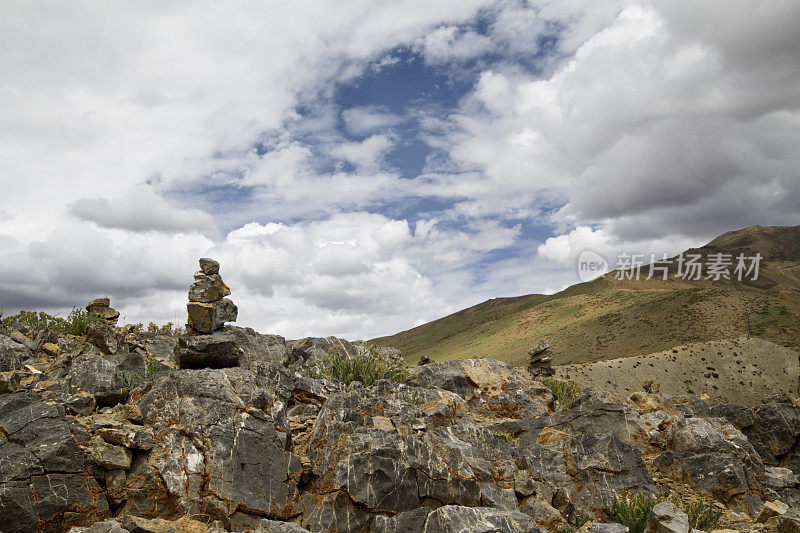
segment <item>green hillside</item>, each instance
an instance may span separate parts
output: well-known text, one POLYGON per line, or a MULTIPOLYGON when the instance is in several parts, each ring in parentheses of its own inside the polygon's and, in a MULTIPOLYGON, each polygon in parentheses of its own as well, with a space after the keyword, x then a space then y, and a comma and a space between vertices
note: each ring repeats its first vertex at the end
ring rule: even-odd
POLYGON ((800 348, 800 227, 752 227, 724 234, 693 253, 761 253, 764 258, 757 282, 660 280, 619 281, 611 274, 591 282, 575 285, 553 295, 530 295, 511 298, 496 298, 434 321, 391 336, 374 339, 377 344, 399 347, 409 362, 416 362, 422 354, 436 361, 455 358, 492 357, 518 365, 525 364, 527 350, 541 339, 551 340, 554 364, 589 362, 658 352, 683 344, 750 336, 763 338, 794 349, 800 348))

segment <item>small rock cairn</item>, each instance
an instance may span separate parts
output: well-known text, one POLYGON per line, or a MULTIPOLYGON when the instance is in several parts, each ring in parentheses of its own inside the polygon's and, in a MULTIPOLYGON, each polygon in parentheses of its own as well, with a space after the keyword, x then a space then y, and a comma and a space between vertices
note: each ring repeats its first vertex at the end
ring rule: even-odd
POLYGON ((534 377, 541 375, 547 376, 551 376, 555 374, 555 369, 551 367, 552 359, 547 352, 553 346, 548 340, 542 340, 535 346, 528 351, 529 359, 528 372, 534 377))
POLYGON ((93 300, 86 306, 86 310, 91 313, 98 315, 104 319, 110 326, 116 326, 120 313, 114 309, 110 307, 110 299, 106 297, 101 298, 97 298, 93 300))
POLYGON ((189 290, 189 301, 187 305, 188 317, 188 327, 196 332, 209 333, 221 328, 227 322, 235 322, 239 313, 235 304, 225 297, 232 293, 219 274, 220 264, 211 258, 201 258, 199 262, 201 270, 194 274, 194 281, 189 290))

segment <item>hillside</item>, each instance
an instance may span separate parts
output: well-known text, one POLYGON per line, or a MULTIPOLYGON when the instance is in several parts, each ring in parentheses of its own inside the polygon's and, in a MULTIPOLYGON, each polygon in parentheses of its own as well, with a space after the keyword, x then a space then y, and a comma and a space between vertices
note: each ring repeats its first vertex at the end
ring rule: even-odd
POLYGON ((415 362, 423 354, 437 361, 459 358, 492 357, 517 365, 525 364, 527 350, 544 337, 553 343, 552 353, 555 364, 585 363, 660 352, 678 345, 750 336, 764 339, 797 350, 800 344, 800 227, 772 227, 752 226, 722 235, 701 248, 686 251, 706 256, 717 252, 752 255, 759 252, 763 257, 758 281, 687 281, 671 277, 667 280, 615 280, 613 272, 591 282, 578 284, 552 295, 533 295, 493 299, 434 321, 391 336, 374 339, 374 343, 399 348, 409 362, 415 362))

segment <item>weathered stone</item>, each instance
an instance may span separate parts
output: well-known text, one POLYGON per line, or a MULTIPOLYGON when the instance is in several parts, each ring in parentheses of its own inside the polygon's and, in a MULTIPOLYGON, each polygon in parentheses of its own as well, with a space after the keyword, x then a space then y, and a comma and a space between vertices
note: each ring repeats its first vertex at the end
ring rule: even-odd
POLYGON ((22 378, 22 372, 16 371, 9 371, 7 372, 0 372, 0 394, 15 392, 20 385, 22 378))
POLYGON ((530 381, 522 376, 507 364, 493 359, 465 359, 430 364, 409 369, 416 376, 420 387, 436 387, 454 392, 466 400, 472 413, 481 418, 509 418, 514 419, 540 416, 550 413, 553 402, 552 393, 540 383, 530 381))
POLYGON ((7 336, 0 334, 0 372, 3 372, 23 369, 23 362, 33 356, 32 352, 29 348, 7 336))
POLYGON ((669 427, 666 440, 667 450, 656 458, 654 466, 674 480, 686 483, 724 503, 739 505, 749 512, 756 512, 760 502, 758 495, 763 489, 764 469, 757 454, 744 435, 732 425, 720 419, 687 418, 679 420, 669 427))
POLYGON ((425 525, 430 509, 426 507, 421 507, 413 510, 400 513, 390 517, 386 516, 380 516, 376 517, 372 525, 372 533, 395 533, 420 532, 424 530, 425 525))
POLYGON ((129 469, 131 465, 132 455, 131 451, 124 447, 106 443, 102 438, 96 437, 92 442, 90 453, 93 462, 99 466, 110 469, 129 469))
POLYGON ((103 318, 109 325, 116 325, 118 319, 121 313, 110 307, 110 298, 97 298, 89 303, 86 307, 86 310, 103 318))
POLYGON ((97 405, 94 396, 88 393, 82 393, 73 395, 64 400, 64 406, 68 414, 79 416, 88 416, 94 411, 97 405))
POLYGON ((797 486, 798 482, 797 476, 790 469, 778 467, 765 467, 766 486, 773 490, 778 491, 789 488, 793 488, 797 486))
POLYGON ((130 531, 122 526, 118 521, 114 520, 97 522, 87 527, 74 527, 70 529, 68 533, 130 533, 130 531))
POLYGON ((227 322, 235 322, 238 316, 238 309, 232 301, 226 298, 224 298, 212 303, 188 302, 187 306, 188 316, 188 324, 190 328, 196 331, 204 333, 210 333, 220 328, 227 322))
POLYGON ((652 509, 646 530, 647 533, 689 533, 689 521, 687 515, 682 511, 672 502, 661 502, 652 509))
POLYGON ((310 533, 308 530, 293 522, 284 522, 266 519, 262 519, 258 524, 258 526, 253 533, 310 533))
POLYGON ((261 517, 288 518, 296 514, 297 483, 301 472, 299 461, 288 451, 290 440, 285 408, 290 392, 278 388, 274 381, 237 368, 188 370, 159 373, 144 389, 135 404, 141 411, 145 422, 153 428, 156 442, 145 464, 134 464, 131 473, 139 477, 139 486, 152 488, 129 497, 126 506, 144 516, 152 517, 159 509, 151 503, 153 489, 167 496, 168 504, 180 508, 185 514, 223 521, 224 527, 255 528, 261 517))
POLYGON ((428 515, 424 531, 426 533, 459 533, 469 531, 473 532, 481 531, 503 533, 537 533, 541 531, 536 525, 531 517, 517 511, 501 511, 496 509, 477 507, 467 507, 451 505, 447 505, 437 508, 428 515))
POLYGON ((756 523, 765 523, 771 518, 784 515, 789 509, 788 505, 780 501, 776 500, 777 501, 771 501, 765 502, 756 519, 756 523))
POLYGON ((791 468, 796 474, 800 474, 800 448, 798 444, 800 440, 800 407, 781 401, 775 401, 753 408, 727 404, 716 406, 711 409, 714 416, 720 416, 726 418, 744 434, 766 464, 773 466, 785 466, 791 468))
POLYGON ((550 342, 546 340, 542 340, 535 346, 528 351, 528 354, 531 358, 532 361, 536 357, 548 351, 552 346, 550 342))
POLYGON ((608 523, 590 522, 580 527, 575 533, 628 533, 628 529, 627 527, 617 523, 608 523))
POLYGON ((207 275, 214 275, 219 273, 220 268, 220 264, 216 260, 209 258, 202 258, 198 260, 202 272, 207 275))
POLYGON ((62 532, 73 526, 85 526, 104 518, 109 509, 100 487, 89 473, 74 432, 78 430, 66 420, 62 411, 54 406, 44 404, 34 393, 14 393, 0 396, 0 488, 0 531, 7 533, 26 533, 31 531, 62 532))
POLYGON ((57 356, 59 353, 59 349, 57 345, 53 343, 49 342, 42 344, 42 349, 49 355, 53 356, 57 356))
POLYGON ((191 286, 189 292, 189 301, 194 302, 212 303, 221 299, 231 294, 231 291, 218 274, 206 275, 199 278, 195 277, 195 281, 191 286))
POLYGON ((122 521, 122 525, 131 533, 179 533, 176 525, 171 521, 160 518, 149 519, 131 515, 126 515, 122 521))
POLYGON ((122 350, 125 346, 125 337, 112 327, 104 323, 90 323, 86 328, 85 335, 88 341, 98 348, 102 353, 107 355, 114 354, 122 350))

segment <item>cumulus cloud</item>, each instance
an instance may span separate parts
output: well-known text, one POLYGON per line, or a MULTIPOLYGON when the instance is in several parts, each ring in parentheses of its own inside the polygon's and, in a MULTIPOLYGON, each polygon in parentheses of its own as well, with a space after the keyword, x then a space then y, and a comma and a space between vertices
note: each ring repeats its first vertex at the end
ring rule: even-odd
MULTIPOLYGON (((729 229, 754 224, 794 224, 800 222, 798 176, 800 157, 793 145, 800 135, 799 101, 800 58, 787 52, 800 44, 790 22, 800 17, 798 4, 780 1, 755 14, 751 3, 703 4, 704 19, 684 2, 630 2, 611 23, 578 46, 574 55, 545 78, 495 69, 484 72, 473 93, 449 123, 447 154, 462 168, 477 172, 485 189, 500 188, 533 204, 542 190, 565 195, 569 202, 556 218, 573 225, 598 225, 610 239, 635 242, 668 236, 676 243, 688 239, 698 243, 729 229), (699 21, 719 18, 712 26, 699 21)), ((542 249, 547 254, 559 243, 575 240, 572 233, 542 249)), ((495 203, 498 216, 505 213, 506 205, 495 203)), ((466 202, 482 204, 480 197, 466 202)))
POLYGON ((135 232, 158 231, 170 233, 179 232, 208 231, 214 227, 212 216, 197 209, 177 209, 171 206, 148 185, 133 186, 122 198, 110 200, 105 198, 81 198, 68 206, 69 211, 78 218, 85 221, 93 222, 102 227, 127 230, 135 232))

